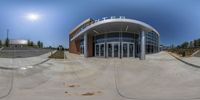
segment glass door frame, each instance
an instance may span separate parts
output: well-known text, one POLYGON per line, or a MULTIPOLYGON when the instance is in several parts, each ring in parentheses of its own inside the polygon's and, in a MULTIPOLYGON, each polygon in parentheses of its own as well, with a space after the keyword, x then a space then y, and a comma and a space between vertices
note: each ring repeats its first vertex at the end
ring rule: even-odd
POLYGON ((99 57, 99 53, 100 55, 99 51, 100 53, 99 45, 100 44, 95 44, 95 57, 99 57), (98 56, 97 53, 97 49, 96 48, 98 45, 98 56))
POLYGON ((133 58, 135 58, 135 43, 131 43, 131 41, 128 45, 129 49, 128 47, 129 55, 128 55, 130 58, 130 44, 134 45, 133 46, 133 58))
POLYGON ((121 42, 121 56, 122 58, 126 58, 129 57, 129 42, 121 42), (127 57, 124 57, 123 45, 126 44, 127 46, 127 57))
POLYGON ((130 57, 130 47, 129 49, 130 44, 133 44, 133 56, 135 59, 135 43, 131 42, 121 42, 121 56, 122 58, 126 58, 130 57), (127 57, 124 57, 123 52, 124 54, 123 49, 123 45, 126 44, 127 44, 127 57))
POLYGON ((96 43, 95 46, 95 57, 105 57, 105 53, 106 49, 105 50, 106 46, 105 48, 105 43, 96 43), (101 45, 104 45, 104 49, 103 56, 101 56, 101 45), (96 48, 97 44, 99 48, 98 52, 99 54, 97 56, 96 52, 96 48))
POLYGON ((80 45, 80 55, 84 55, 84 45, 80 45))
POLYGON ((120 42, 107 42, 106 47, 107 48, 106 53, 106 57, 109 58, 120 58, 120 42), (114 47, 117 43, 118 47, 118 57, 114 57, 114 47), (108 54, 108 45, 111 44, 112 48, 112 55, 111 53, 112 57, 109 57, 108 54))
POLYGON ((106 57, 108 58, 112 58, 113 56, 113 43, 111 42, 107 42, 106 47, 107 51, 106 49, 106 57), (111 57, 109 57, 108 46, 110 44, 112 49, 111 53, 111 57))

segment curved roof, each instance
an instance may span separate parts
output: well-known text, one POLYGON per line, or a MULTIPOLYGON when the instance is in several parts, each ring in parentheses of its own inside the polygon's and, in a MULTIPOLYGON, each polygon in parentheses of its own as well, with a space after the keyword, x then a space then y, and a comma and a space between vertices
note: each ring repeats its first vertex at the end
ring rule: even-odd
MULTIPOLYGON (((84 34, 85 33, 90 32, 92 31, 93 33, 95 29, 96 32, 96 29, 100 29, 101 27, 101 29, 106 28, 109 26, 109 27, 115 27, 115 29, 118 28, 118 29, 122 27, 123 24, 123 27, 127 32, 128 26, 130 30, 132 28, 140 30, 142 30, 146 32, 150 32, 153 31, 159 35, 160 35, 158 31, 156 29, 149 25, 141 21, 130 19, 124 19, 118 18, 116 19, 108 19, 100 21, 97 22, 88 26, 75 35, 71 40, 71 41, 84 34), (117 26, 119 27, 116 27, 117 26)), ((112 28, 108 28, 110 29, 112 28)), ((133 31, 132 29, 131 31, 133 31)))
POLYGON ((69 34, 71 34, 78 29, 83 25, 91 21, 93 21, 93 19, 89 18, 85 20, 74 28, 75 29, 71 30, 69 34))

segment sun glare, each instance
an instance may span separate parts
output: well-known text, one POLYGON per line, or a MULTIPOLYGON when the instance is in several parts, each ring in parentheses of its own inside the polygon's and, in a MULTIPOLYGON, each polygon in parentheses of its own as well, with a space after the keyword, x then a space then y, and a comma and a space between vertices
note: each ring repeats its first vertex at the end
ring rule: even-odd
POLYGON ((27 15, 27 19, 31 21, 35 21, 39 19, 39 15, 37 14, 31 13, 27 15))

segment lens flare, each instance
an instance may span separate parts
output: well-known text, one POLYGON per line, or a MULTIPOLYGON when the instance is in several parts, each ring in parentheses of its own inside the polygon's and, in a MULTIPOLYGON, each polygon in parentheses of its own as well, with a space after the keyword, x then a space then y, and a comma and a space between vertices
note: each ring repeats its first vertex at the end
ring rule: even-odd
POLYGON ((35 21, 39 19, 39 15, 37 14, 31 13, 27 15, 27 19, 29 19, 31 21, 35 21))

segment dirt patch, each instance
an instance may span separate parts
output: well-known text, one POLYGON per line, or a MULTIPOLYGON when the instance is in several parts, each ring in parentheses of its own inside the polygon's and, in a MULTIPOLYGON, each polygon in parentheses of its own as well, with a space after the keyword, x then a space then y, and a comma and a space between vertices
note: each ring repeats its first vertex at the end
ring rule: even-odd
POLYGON ((71 84, 73 85, 69 85, 67 86, 73 88, 76 87, 80 87, 80 85, 75 85, 71 84))
POLYGON ((53 54, 50 55, 49 58, 58 59, 64 59, 64 51, 59 50, 57 51, 53 54))
POLYGON ((87 96, 91 96, 96 94, 93 92, 87 92, 80 95, 87 96))
POLYGON ((76 87, 80 87, 80 85, 76 84, 68 84, 64 83, 65 88, 66 87, 75 88, 76 87))
POLYGON ((68 96, 72 96, 72 94, 67 91, 65 91, 65 95, 68 96))
POLYGON ((88 92, 80 94, 83 96, 91 96, 96 95, 102 93, 101 91, 97 91, 95 92, 88 92))

